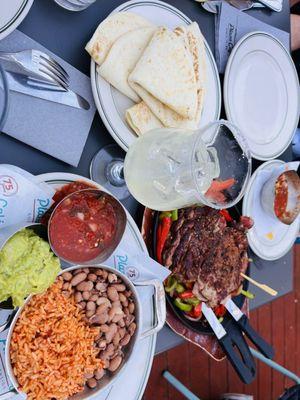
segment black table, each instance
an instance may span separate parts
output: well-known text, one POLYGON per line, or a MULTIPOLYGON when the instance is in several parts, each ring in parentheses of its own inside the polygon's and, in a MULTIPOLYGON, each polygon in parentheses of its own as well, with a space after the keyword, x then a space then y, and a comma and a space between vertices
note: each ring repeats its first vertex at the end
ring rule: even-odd
MULTIPOLYGON (((20 26, 19 29, 88 75, 90 66, 90 58, 84 50, 84 46, 94 31, 99 22, 105 18, 113 9, 124 1, 118 0, 99 0, 83 12, 73 13, 65 10, 56 5, 53 0, 36 0, 26 18, 20 26)), ((92 157, 99 149, 113 141, 103 124, 98 114, 96 114, 79 166, 75 168, 42 153, 5 135, 0 135, 0 163, 10 163, 23 168, 34 174, 39 174, 49 172, 69 172, 89 177, 89 167, 92 157)), ((283 258, 275 262, 261 262, 259 266, 253 266, 251 274, 255 279, 266 282, 279 291, 279 297, 292 290, 293 266, 291 252, 283 258)), ((199 4, 192 0, 166 0, 171 4, 183 11, 188 17, 198 22, 210 46, 214 51, 214 23, 213 16, 203 10, 199 4)), ((289 11, 289 0, 284 0, 284 6, 281 14, 266 9, 247 11, 252 15, 266 22, 289 32, 290 28, 289 11)), ((165 327, 158 336, 157 352, 161 352, 182 342, 181 338, 172 332, 169 328, 165 327)), ((250 290, 256 294, 255 300, 251 301, 251 309, 271 301, 270 297, 254 287, 250 290)), ((139 207, 137 202, 131 198, 123 203, 136 219, 139 207)), ((291 151, 289 150, 281 157, 286 160, 291 160, 291 151)))

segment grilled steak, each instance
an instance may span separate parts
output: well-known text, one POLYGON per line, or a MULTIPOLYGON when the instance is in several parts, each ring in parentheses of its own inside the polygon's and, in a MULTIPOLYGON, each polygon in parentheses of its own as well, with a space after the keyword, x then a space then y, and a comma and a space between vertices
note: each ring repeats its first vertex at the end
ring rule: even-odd
POLYGON ((217 210, 206 207, 199 207, 195 206, 179 210, 178 220, 173 224, 162 254, 164 265, 172 270, 173 274, 182 282, 194 283, 193 291, 196 296, 213 308, 228 296, 237 291, 242 281, 240 274, 247 269, 247 250, 248 244, 245 231, 252 226, 252 221, 246 217, 241 217, 240 221, 228 224, 223 215, 217 210))

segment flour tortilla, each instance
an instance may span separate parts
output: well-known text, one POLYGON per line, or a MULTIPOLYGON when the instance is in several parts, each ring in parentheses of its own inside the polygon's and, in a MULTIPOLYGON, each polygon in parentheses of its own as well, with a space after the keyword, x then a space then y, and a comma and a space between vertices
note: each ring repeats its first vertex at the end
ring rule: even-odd
POLYGON ((148 107, 143 101, 126 110, 125 117, 126 121, 135 133, 139 136, 151 130, 164 127, 162 124, 151 111, 149 107, 148 107))
MULTIPOLYGON (((188 42, 189 50, 193 58, 193 65, 197 82, 197 109, 195 117, 193 120, 184 118, 166 106, 138 85, 130 82, 132 86, 138 93, 154 115, 160 120, 165 127, 189 129, 198 129, 203 107, 205 93, 206 71, 206 55, 203 37, 197 23, 193 23, 187 27, 180 27, 175 29, 175 33, 182 37, 186 44, 188 42)), ((135 125, 136 130, 140 129, 138 120, 136 118, 135 125)), ((142 126, 146 125, 141 121, 142 126)))
POLYGON ((128 79, 134 90, 145 100, 139 93, 139 88, 162 103, 165 106, 171 109, 184 118, 194 119, 197 111, 197 85, 192 56, 184 41, 180 36, 164 27, 160 27, 154 34, 150 42, 128 79))
POLYGON ((101 65, 105 59, 108 52, 114 42, 122 35, 130 31, 140 28, 145 27, 150 27, 154 25, 144 18, 136 14, 129 12, 120 12, 107 17, 104 21, 102 21, 94 33, 92 37, 85 47, 86 50, 94 60, 97 64, 101 65))
POLYGON ((97 67, 98 73, 108 82, 122 93, 137 103, 141 100, 140 99, 136 92, 128 85, 128 77, 134 68, 141 56, 157 28, 155 27, 144 27, 146 28, 141 28, 128 32, 117 39, 110 49, 105 60, 102 65, 97 67))

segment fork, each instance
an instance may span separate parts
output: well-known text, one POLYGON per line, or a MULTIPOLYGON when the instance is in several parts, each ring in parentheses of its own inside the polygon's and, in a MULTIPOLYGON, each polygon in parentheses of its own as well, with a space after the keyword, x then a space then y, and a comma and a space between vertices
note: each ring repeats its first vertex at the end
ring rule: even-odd
POLYGON ((42 51, 32 49, 13 53, 9 52, 0 52, 0 61, 4 61, 4 66, 8 71, 18 73, 42 81, 58 86, 63 87, 66 91, 69 86, 69 75, 61 65, 51 57, 45 53, 41 52, 42 51))

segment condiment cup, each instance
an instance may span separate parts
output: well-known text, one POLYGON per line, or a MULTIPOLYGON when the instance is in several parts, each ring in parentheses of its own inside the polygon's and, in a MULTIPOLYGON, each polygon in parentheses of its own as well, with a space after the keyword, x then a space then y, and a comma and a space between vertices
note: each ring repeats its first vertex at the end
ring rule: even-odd
POLYGON ((60 253, 54 245, 51 239, 51 226, 53 219, 54 215, 64 202, 69 201, 75 195, 79 193, 95 194, 95 195, 99 196, 99 199, 104 196, 108 199, 114 210, 116 214, 117 225, 115 235, 109 246, 108 246, 95 258, 85 262, 80 262, 80 264, 92 265, 96 265, 102 263, 110 257, 121 241, 126 227, 127 219, 126 213, 122 205, 118 200, 108 193, 101 190, 95 189, 85 189, 73 193, 65 197, 54 209, 50 217, 48 224, 48 238, 50 246, 52 250, 61 260, 69 265, 79 264, 78 261, 69 259, 62 257, 60 253))
MULTIPOLYGON (((69 398, 71 400, 83 400, 90 399, 112 385, 125 369, 136 348, 138 341, 156 333, 164 326, 166 315, 166 309, 164 288, 162 283, 156 279, 138 282, 129 280, 126 275, 110 267, 102 265, 90 265, 91 268, 100 268, 117 275, 132 292, 135 306, 135 319, 137 327, 136 330, 124 352, 124 357, 121 365, 115 372, 111 373, 107 372, 102 379, 99 380, 96 388, 92 389, 85 387, 84 391, 77 394, 69 398), (152 286, 154 290, 154 311, 156 324, 149 329, 144 331, 142 328, 143 315, 142 314, 142 306, 137 289, 140 286, 152 286)), ((10 344, 13 331, 16 323, 23 309, 33 296, 29 296, 24 305, 17 312, 12 323, 7 337, 5 355, 6 370, 11 381, 16 390, 19 391, 19 386, 13 371, 10 359, 10 344)), ((72 271, 81 268, 86 268, 88 265, 76 265, 60 271, 60 275, 68 271, 72 271)))

